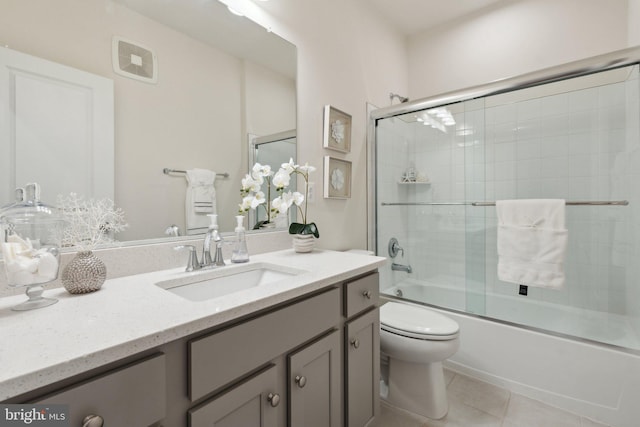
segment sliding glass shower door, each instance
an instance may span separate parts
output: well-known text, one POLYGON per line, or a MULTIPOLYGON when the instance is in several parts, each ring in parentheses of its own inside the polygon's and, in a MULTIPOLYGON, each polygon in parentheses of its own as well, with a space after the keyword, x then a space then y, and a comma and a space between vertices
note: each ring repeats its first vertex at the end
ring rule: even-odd
POLYGON ((640 89, 637 64, 589 75, 424 109, 377 119, 375 130, 375 236, 377 255, 390 257, 395 252, 382 276, 383 291, 425 304, 461 311, 568 336, 576 337, 640 350, 640 265, 637 261, 640 239, 640 185, 640 89), (565 284, 561 289, 549 289, 504 282, 498 279, 496 199, 564 199, 569 240, 564 264, 565 284))

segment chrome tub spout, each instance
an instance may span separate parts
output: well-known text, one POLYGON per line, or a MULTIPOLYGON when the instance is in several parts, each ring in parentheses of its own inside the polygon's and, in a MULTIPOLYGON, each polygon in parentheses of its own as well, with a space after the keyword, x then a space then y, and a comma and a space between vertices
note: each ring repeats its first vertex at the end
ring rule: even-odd
POLYGON ((392 263, 391 267, 393 271, 403 271, 408 273, 412 273, 412 267, 409 265, 405 265, 394 263, 392 263))

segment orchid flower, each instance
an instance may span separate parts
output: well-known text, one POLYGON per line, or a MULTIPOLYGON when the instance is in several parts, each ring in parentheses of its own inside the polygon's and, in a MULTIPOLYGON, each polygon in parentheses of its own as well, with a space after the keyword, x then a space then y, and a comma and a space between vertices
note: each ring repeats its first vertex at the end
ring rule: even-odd
POLYGON ((275 175, 272 182, 276 188, 276 190, 282 190, 290 184, 290 173, 289 173, 284 169, 282 168, 278 170, 278 171, 275 175))
POLYGON ((298 166, 294 164, 293 160, 291 157, 288 163, 283 163, 280 170, 284 170, 289 175, 293 173, 298 166))

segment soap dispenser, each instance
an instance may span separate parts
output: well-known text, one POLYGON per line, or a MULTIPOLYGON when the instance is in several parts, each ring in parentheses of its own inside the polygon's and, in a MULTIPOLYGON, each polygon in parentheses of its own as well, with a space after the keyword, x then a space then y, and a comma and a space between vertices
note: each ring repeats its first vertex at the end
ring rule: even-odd
POLYGON ((236 263, 241 263, 249 261, 249 256, 246 241, 245 229, 243 225, 244 217, 245 216, 240 215, 236 216, 237 226, 235 229, 236 238, 233 249, 232 253, 231 262, 236 263))

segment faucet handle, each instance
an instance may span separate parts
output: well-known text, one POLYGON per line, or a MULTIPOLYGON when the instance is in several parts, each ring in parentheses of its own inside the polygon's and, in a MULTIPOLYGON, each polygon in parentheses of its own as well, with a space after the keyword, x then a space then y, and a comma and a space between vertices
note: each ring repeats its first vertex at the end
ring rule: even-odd
POLYGON ((402 257, 404 257, 404 250, 399 244, 398 240, 394 237, 390 239, 388 246, 388 251, 391 258, 395 258, 400 251, 402 257))
POLYGON ((201 266, 198 260, 195 245, 179 245, 174 247, 174 250, 181 250, 185 249, 189 250, 189 256, 187 264, 185 271, 190 272, 196 270, 200 270, 201 266))
POLYGON ((212 261, 212 263, 216 266, 222 266, 226 265, 223 258, 222 249, 222 245, 224 244, 224 240, 222 238, 216 242, 216 249, 214 257, 212 261))

